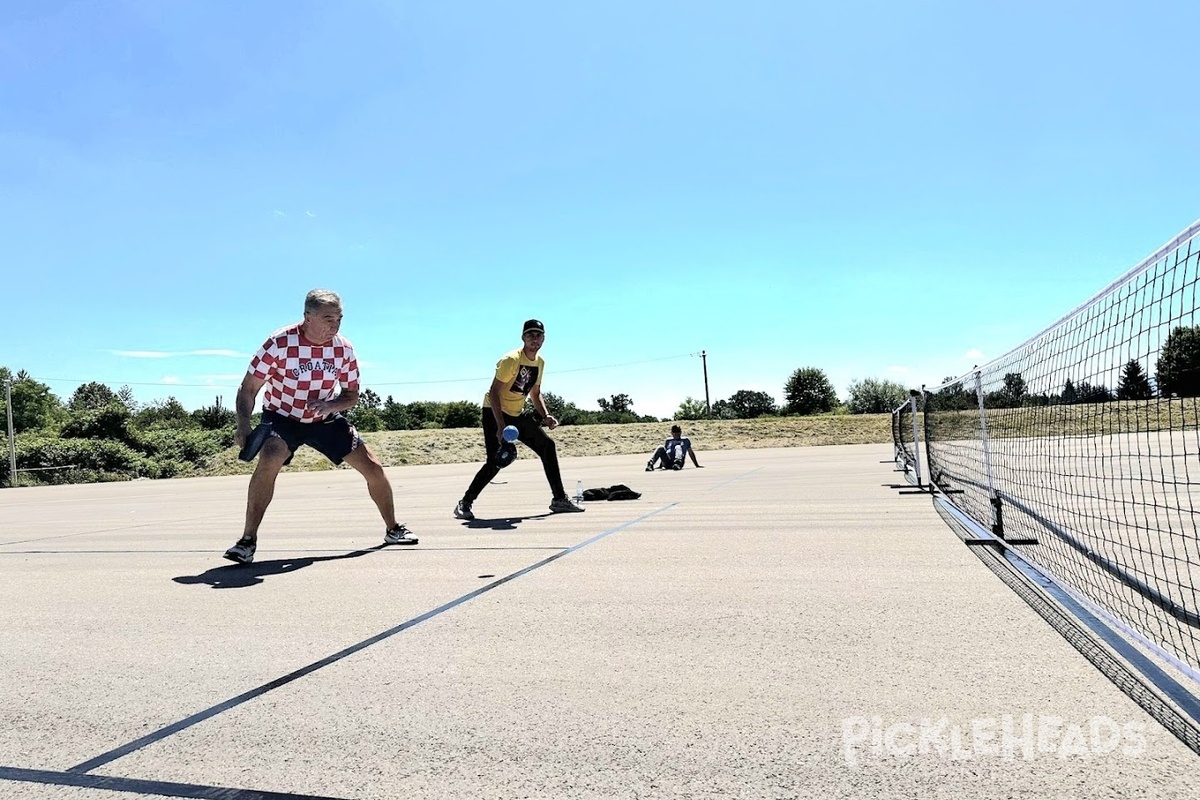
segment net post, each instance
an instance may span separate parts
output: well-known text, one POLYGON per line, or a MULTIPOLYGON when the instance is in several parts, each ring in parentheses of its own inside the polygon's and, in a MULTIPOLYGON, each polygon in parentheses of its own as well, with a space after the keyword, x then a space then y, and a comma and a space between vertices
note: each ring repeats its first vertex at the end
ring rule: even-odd
POLYGON ((981 440, 987 477, 990 502, 993 507, 993 518, 992 533, 1000 539, 1004 540, 1001 505, 1001 501, 996 489, 987 426, 985 400, 982 385, 981 371, 977 369, 974 373, 976 394, 980 417, 981 440))
POLYGON ((9 454, 10 478, 10 487, 15 488, 17 485, 17 477, 14 430, 12 407, 12 381, 10 377, 5 383, 6 397, 7 433, 9 454))
POLYGON ((916 478, 916 484, 919 489, 923 486, 921 469, 920 464, 920 451, 921 439, 919 434, 917 418, 918 408, 917 399, 919 392, 915 389, 910 391, 910 396, 909 401, 911 406, 914 450, 914 470, 916 478))
POLYGON ((897 460, 903 462, 903 471, 907 474, 910 460, 914 471, 915 484, 891 484, 890 488, 900 489, 900 494, 907 495, 927 494, 932 496, 939 492, 932 482, 925 484, 920 464, 921 458, 921 426, 917 417, 919 411, 918 398, 924 397, 924 386, 919 390, 909 390, 909 398, 892 411, 892 424, 897 460), (906 445, 902 442, 904 425, 901 417, 906 408, 912 416, 912 453, 908 452, 906 445))
MULTIPOLYGON (((891 410, 890 415, 890 425, 893 441, 893 457, 892 462, 896 467, 895 472, 907 472, 907 465, 903 456, 903 447, 900 432, 900 414, 904 404, 902 404, 891 410)), ((879 463, 887 463, 885 460, 879 463)))

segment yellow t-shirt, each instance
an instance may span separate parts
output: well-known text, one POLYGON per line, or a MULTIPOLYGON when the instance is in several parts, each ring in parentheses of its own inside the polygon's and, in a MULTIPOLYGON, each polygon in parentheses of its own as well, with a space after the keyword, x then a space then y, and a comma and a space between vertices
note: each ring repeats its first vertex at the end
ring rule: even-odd
MULTIPOLYGON (((517 417, 524 409, 525 398, 535 386, 539 386, 544 372, 544 360, 539 356, 532 361, 525 357, 522 347, 504 355, 496 365, 495 379, 506 385, 500 397, 500 403, 503 413, 517 417)), ((484 396, 483 405, 485 409, 490 407, 490 389, 484 396)))

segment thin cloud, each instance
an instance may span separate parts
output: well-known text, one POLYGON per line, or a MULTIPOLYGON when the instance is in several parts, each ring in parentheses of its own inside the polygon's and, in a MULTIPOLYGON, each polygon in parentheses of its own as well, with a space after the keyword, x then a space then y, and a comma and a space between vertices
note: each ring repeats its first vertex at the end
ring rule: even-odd
POLYGON ((236 358, 242 359, 249 358, 249 355, 232 350, 224 349, 199 349, 187 351, 162 351, 140 350, 108 350, 110 354, 122 357, 148 359, 159 359, 195 356, 212 356, 236 358))
POLYGON ((908 367, 896 365, 886 367, 886 371, 893 374, 908 374, 910 370, 908 367))
POLYGON ((278 218, 286 218, 287 214, 283 211, 279 210, 274 210, 273 215, 278 218))
POLYGON ((162 383, 167 384, 179 384, 182 382, 180 378, 176 376, 166 376, 162 378, 162 383))
POLYGON ((980 359, 983 355, 982 351, 977 348, 970 348, 964 355, 965 358, 970 359, 980 359))
POLYGON ((315 218, 316 214, 310 211, 306 211, 305 214, 310 218, 315 218))
POLYGON ((249 358, 249 355, 237 351, 225 349, 198 349, 200 350, 187 351, 180 354, 183 355, 218 356, 222 357, 245 358, 249 358))

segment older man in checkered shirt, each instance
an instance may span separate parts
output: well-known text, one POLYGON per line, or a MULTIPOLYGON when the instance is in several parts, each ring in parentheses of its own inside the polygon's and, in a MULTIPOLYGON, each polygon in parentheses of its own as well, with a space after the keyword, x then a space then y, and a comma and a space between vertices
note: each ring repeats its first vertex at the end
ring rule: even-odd
POLYGON ((396 520, 392 489, 380 462, 343 414, 359 400, 359 371, 352 344, 338 333, 343 315, 341 298, 334 292, 316 289, 306 295, 303 321, 274 332, 254 356, 237 395, 237 445, 242 448, 251 434, 250 420, 256 398, 265 385, 261 425, 269 426, 270 434, 258 455, 258 463, 250 481, 244 531, 241 539, 225 552, 225 558, 244 564, 254 561, 259 526, 272 497, 277 476, 302 444, 315 448, 335 464, 348 463, 365 477, 369 492, 385 523, 385 544, 417 544, 417 540, 405 526, 396 520))

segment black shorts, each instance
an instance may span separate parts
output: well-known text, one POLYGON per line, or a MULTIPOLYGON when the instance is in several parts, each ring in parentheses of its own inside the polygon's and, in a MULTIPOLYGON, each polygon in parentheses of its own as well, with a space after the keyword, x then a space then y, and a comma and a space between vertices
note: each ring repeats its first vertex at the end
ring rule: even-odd
POLYGON ((285 464, 289 464, 295 452, 301 445, 307 445, 322 453, 335 465, 341 464, 345 456, 364 443, 357 431, 342 414, 335 414, 316 422, 301 422, 273 411, 263 410, 262 421, 271 423, 273 434, 282 439, 291 452, 285 464))

